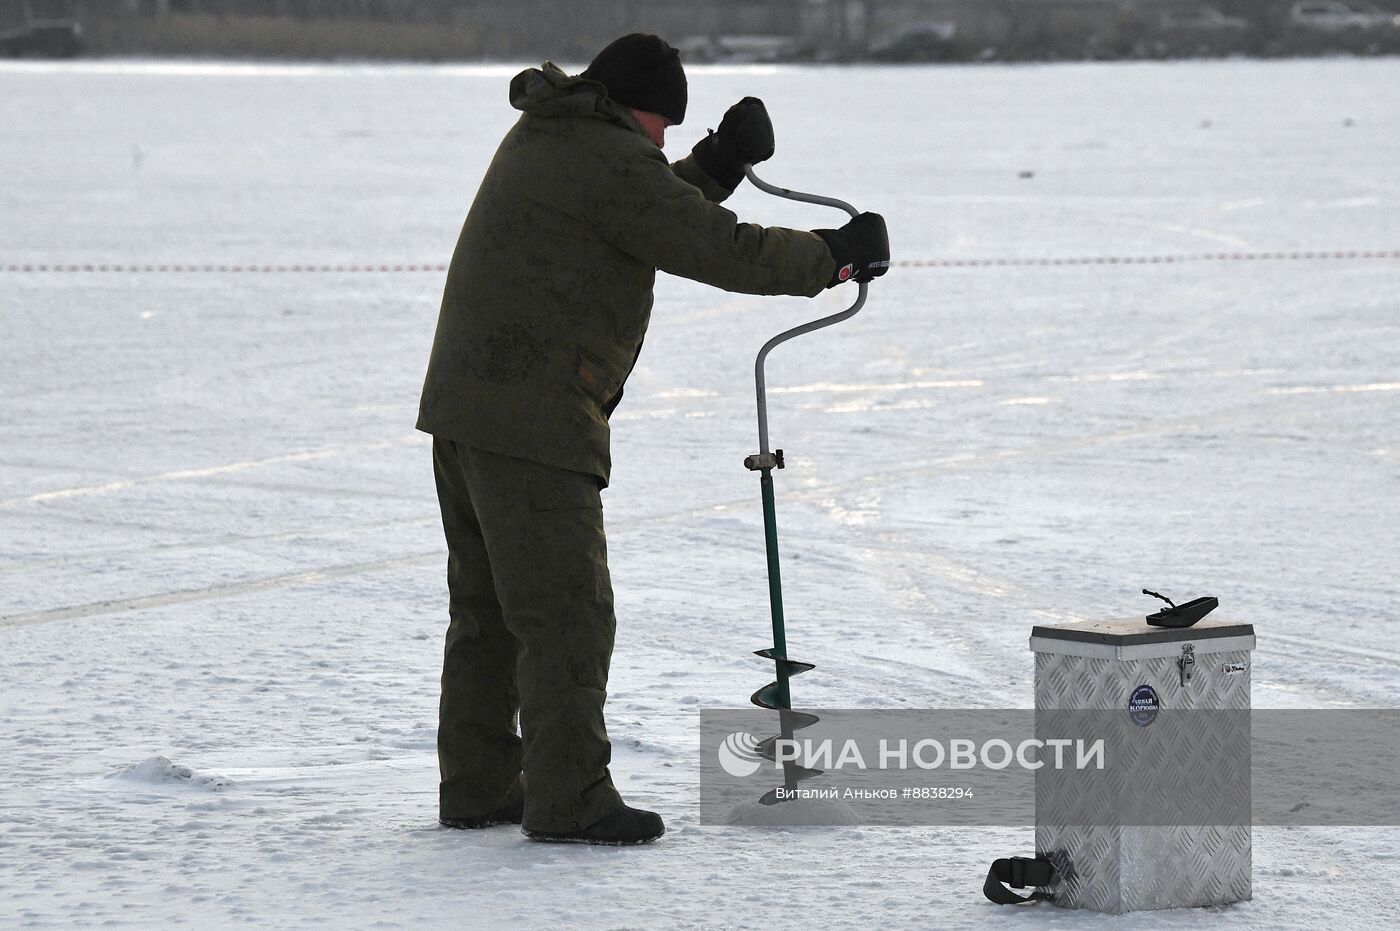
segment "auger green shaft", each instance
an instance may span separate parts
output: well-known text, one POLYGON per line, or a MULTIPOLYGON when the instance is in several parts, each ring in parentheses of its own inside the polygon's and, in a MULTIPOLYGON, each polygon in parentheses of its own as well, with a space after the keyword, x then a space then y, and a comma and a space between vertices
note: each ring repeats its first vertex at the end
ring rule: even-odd
MULTIPOLYGON (((770 468, 761 469, 760 478, 771 614, 774 644, 773 651, 776 656, 786 657, 785 629, 781 585, 781 579, 777 537, 774 486, 770 468)), ((790 709, 789 675, 783 663, 779 663, 777 682, 780 707, 790 709)))
MULTIPOLYGON (((812 667, 790 660, 787 655, 772 469, 782 467, 781 450, 775 457, 769 447, 765 369, 766 358, 773 348, 790 339, 838 323, 855 315, 864 305, 867 295, 868 284, 860 281, 856 301, 846 310, 787 330, 768 340, 759 351, 755 364, 755 374, 760 454, 755 458, 760 476, 773 639, 772 651, 759 651, 775 661, 776 681, 772 686, 755 693, 754 702, 765 707, 776 707, 779 712, 782 740, 790 741, 801 717, 816 719, 791 713, 790 676, 812 667), (772 705, 760 701, 760 697, 772 699, 772 705)), ((745 174, 754 186, 768 193, 788 199, 843 209, 854 218, 860 213, 848 203, 832 198, 802 193, 768 184, 757 177, 750 166, 745 166, 745 174)), ((790 762, 784 765, 784 782, 787 789, 795 788, 799 768, 790 762)))

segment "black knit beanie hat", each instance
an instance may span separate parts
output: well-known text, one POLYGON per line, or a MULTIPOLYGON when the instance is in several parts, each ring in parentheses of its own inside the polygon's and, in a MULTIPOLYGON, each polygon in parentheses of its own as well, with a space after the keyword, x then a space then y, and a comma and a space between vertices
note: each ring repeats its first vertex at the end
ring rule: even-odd
POLYGON ((621 37, 610 44, 597 55, 580 77, 599 82, 605 86, 611 99, 638 110, 660 114, 675 124, 683 123, 687 102, 687 83, 678 51, 656 35, 635 33, 621 37))

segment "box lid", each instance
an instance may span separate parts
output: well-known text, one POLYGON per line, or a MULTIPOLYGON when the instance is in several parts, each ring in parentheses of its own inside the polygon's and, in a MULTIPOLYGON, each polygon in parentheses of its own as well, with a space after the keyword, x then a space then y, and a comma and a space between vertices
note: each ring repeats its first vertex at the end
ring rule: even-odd
POLYGON ((1130 659, 1178 654, 1184 644, 1191 643, 1196 654, 1250 650, 1255 646, 1254 625, 1236 622, 1223 618, 1207 618, 1188 628, 1161 628, 1148 625, 1143 615, 1133 618, 1034 626, 1030 640, 1030 649, 1035 652, 1056 653, 1095 657, 1130 659))

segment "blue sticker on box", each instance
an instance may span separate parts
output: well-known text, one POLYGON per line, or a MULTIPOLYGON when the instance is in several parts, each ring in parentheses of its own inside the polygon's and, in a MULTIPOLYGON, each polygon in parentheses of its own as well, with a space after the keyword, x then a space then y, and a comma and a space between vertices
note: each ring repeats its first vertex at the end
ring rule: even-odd
POLYGON ((1158 696, 1154 689, 1149 685, 1144 684, 1137 687, 1130 695, 1128 705, 1130 717, 1135 724, 1141 727, 1149 726, 1155 719, 1160 707, 1158 696))

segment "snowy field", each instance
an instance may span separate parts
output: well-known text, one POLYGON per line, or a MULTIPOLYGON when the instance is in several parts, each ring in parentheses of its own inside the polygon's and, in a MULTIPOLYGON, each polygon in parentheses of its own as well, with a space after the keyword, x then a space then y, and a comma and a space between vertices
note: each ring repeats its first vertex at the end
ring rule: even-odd
MULTIPOLYGON (((463 834, 436 826, 436 683, 447 596, 428 440, 412 430, 443 274, 25 273, 0 274, 0 926, 298 925, 444 927, 1380 928, 1400 924, 1400 830, 1256 828, 1253 903, 1114 919, 1044 907, 1012 913, 983 902, 979 885, 992 857, 1033 851, 1031 828, 740 829, 697 824, 697 708, 741 706, 771 671, 749 653, 769 642, 757 482, 740 464, 754 450, 751 357, 767 335, 841 302, 739 297, 663 276, 645 353, 614 422, 615 481, 605 496, 620 624, 608 707, 616 780, 628 801, 662 811, 671 830, 656 846, 618 850, 533 845, 509 828, 463 834)), ((1257 625, 1254 707, 1395 707, 1400 515, 1400 260, 893 270, 855 321, 776 351, 770 365, 773 440, 789 452, 778 486, 792 655, 819 665, 793 687, 806 707, 1028 707, 1032 623, 1151 611, 1139 588, 1222 598, 1220 614, 1257 625)), ((766 97, 778 130, 778 153, 762 173, 776 183, 840 195, 888 216, 897 260, 1400 248, 1400 59, 911 69, 692 69, 690 118, 669 139, 678 156, 742 94, 766 97)), ((0 65, 0 263, 445 263, 480 175, 513 114, 505 101, 510 69, 81 64, 0 65)), ((837 225, 841 216, 744 189, 729 204, 745 218, 804 227, 837 225)))

